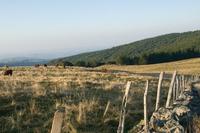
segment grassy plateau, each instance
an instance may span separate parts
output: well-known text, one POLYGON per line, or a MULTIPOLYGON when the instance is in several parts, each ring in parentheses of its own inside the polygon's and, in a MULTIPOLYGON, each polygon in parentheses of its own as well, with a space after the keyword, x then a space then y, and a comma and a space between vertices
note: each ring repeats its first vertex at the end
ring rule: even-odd
MULTIPOLYGON (((125 132, 129 132, 137 124, 143 119, 143 95, 147 78, 150 82, 149 95, 149 115, 154 110, 155 104, 156 91, 158 82, 158 77, 149 75, 144 75, 141 73, 158 73, 161 71, 166 71, 167 73, 171 73, 176 69, 179 73, 188 74, 200 74, 200 58, 195 59, 186 60, 182 61, 152 65, 132 66, 121 66, 111 65, 94 68, 69 67, 65 68, 48 67, 46 68, 42 67, 38 68, 30 67, 15 67, 9 68, 14 71, 13 76, 6 76, 0 75, 0 132, 16 132, 45 133, 50 132, 54 113, 59 107, 64 107, 66 111, 63 125, 62 132, 67 133, 67 132, 74 133, 111 133, 117 131, 121 107, 122 98, 124 94, 126 82, 131 80, 132 84, 130 90, 128 101, 125 125, 125 132), (108 101, 110 105, 106 114, 104 114, 108 101)), ((165 104, 170 81, 170 78, 164 79, 161 95, 162 100, 161 105, 165 104)), ((1 74, 7 68, 1 67, 0 72, 1 74)))

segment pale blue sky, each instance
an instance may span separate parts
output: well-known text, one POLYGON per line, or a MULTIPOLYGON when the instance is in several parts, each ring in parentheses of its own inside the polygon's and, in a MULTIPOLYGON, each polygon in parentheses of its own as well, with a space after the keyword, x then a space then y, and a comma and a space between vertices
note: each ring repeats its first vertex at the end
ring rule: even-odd
POLYGON ((82 52, 107 48, 153 36, 174 32, 181 32, 195 30, 200 30, 200 0, 0 0, 0 58, 8 56, 28 56, 37 55, 41 57, 66 56, 82 52))

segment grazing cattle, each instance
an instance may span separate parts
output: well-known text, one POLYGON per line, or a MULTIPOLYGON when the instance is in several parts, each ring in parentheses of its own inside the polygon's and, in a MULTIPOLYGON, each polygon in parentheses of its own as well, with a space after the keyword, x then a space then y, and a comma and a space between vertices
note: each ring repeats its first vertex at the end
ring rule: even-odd
POLYGON ((45 67, 47 67, 47 64, 42 65, 45 67))
POLYGON ((9 69, 10 70, 6 70, 4 73, 5 76, 12 76, 13 74, 13 70, 9 69))
POLYGON ((35 64, 35 68, 38 68, 40 65, 39 64, 35 64))
POLYGON ((55 67, 58 68, 59 66, 59 64, 56 64, 55 67))
POLYGON ((56 68, 63 67, 61 68, 66 68, 66 65, 64 64, 56 64, 55 66, 56 68))

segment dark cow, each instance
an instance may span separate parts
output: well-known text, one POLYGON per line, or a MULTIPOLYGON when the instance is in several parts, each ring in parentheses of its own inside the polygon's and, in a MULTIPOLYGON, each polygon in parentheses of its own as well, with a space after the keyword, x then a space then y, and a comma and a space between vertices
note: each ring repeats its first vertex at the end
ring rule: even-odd
POLYGON ((13 70, 9 69, 10 70, 5 70, 4 73, 5 76, 12 76, 13 74, 13 70))
POLYGON ((56 64, 55 67, 58 68, 59 66, 59 64, 56 64))
POLYGON ((66 65, 64 64, 56 64, 55 66, 56 68, 63 67, 61 68, 66 68, 66 65))
POLYGON ((39 64, 35 64, 35 68, 37 68, 41 66, 39 64))
POLYGON ((47 67, 47 64, 42 65, 45 67, 47 67))

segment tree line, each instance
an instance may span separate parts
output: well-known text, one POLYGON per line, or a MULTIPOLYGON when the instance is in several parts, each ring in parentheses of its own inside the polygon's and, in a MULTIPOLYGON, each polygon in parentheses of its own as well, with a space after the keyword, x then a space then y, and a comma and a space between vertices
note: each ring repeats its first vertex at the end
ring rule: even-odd
POLYGON ((120 55, 114 60, 113 60, 106 62, 94 60, 86 61, 78 61, 73 64, 71 63, 67 63, 75 66, 86 67, 96 67, 107 64, 111 64, 126 65, 138 65, 153 64, 166 62, 175 61, 179 60, 192 58, 199 57, 200 57, 200 50, 198 49, 193 48, 189 48, 187 49, 181 50, 174 52, 168 52, 170 51, 164 52, 159 52, 149 53, 145 53, 139 56, 129 57, 125 55, 120 55))

